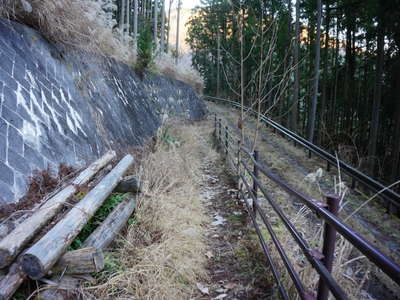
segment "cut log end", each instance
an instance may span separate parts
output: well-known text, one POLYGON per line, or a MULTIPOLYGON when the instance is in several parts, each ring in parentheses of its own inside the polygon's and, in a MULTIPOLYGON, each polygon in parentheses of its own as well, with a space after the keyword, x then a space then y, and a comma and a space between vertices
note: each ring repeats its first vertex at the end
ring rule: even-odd
POLYGON ((42 264, 39 259, 37 259, 34 255, 28 254, 24 254, 22 257, 21 261, 21 265, 23 272, 27 274, 30 278, 36 280, 41 278, 45 275, 44 268, 42 264))
MULTIPOLYGON (((7 249, 0 249, 0 269, 2 269, 8 266, 12 262, 13 258, 12 253, 7 249)), ((0 299, 1 300, 1 297, 0 299)))
POLYGON ((129 176, 124 178, 123 178, 119 184, 117 186, 114 191, 114 192, 123 193, 137 193, 141 192, 141 183, 133 176, 129 176))

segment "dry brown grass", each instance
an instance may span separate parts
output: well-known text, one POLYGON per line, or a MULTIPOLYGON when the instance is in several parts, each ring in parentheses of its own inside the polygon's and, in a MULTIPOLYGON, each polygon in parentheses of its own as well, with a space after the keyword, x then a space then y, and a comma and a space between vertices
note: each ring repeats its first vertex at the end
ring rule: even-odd
POLYGON ((70 45, 91 52, 110 56, 120 61, 131 63, 136 58, 128 39, 124 40, 117 31, 114 31, 106 26, 106 20, 99 3, 93 1, 71 0, 36 0, 24 1, 30 3, 32 11, 26 11, 23 6, 21 0, 2 0, 0 7, 0 16, 32 27, 37 30, 51 42, 70 45))
POLYGON ((205 129, 197 125, 180 126, 175 124, 165 127, 159 134, 155 152, 148 155, 138 172, 144 184, 142 195, 138 198, 138 204, 135 216, 135 223, 129 226, 126 236, 120 240, 119 246, 112 254, 114 264, 119 266, 112 271, 108 271, 103 282, 99 282, 98 286, 89 287, 89 291, 94 291, 97 297, 103 299, 189 299, 195 292, 195 286, 196 282, 207 280, 207 273, 205 267, 206 259, 205 255, 206 245, 203 236, 205 230, 204 223, 209 222, 202 205, 199 187, 200 177, 200 165, 204 156, 216 154, 208 148, 203 140, 198 137, 198 132, 205 129))
POLYGON ((190 85, 195 89, 198 94, 202 94, 203 89, 204 85, 203 79, 198 71, 194 69, 190 62, 187 60, 179 60, 177 65, 175 62, 175 59, 169 54, 164 53, 158 55, 155 59, 154 70, 162 75, 182 81, 190 85))

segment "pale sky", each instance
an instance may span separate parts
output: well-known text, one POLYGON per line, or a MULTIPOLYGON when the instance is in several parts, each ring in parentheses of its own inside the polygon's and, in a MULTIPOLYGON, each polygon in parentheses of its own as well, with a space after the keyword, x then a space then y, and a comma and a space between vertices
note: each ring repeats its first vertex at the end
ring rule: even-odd
POLYGON ((200 5, 200 0, 182 0, 182 6, 186 8, 194 8, 196 5, 200 5))
MULTIPOLYGON (((196 5, 200 5, 200 0, 181 0, 182 2, 182 7, 192 9, 190 8, 194 8, 196 5)), ((172 7, 176 7, 178 0, 174 0, 172 6, 172 7)), ((169 1, 165 1, 166 5, 166 9, 168 9, 169 1)))

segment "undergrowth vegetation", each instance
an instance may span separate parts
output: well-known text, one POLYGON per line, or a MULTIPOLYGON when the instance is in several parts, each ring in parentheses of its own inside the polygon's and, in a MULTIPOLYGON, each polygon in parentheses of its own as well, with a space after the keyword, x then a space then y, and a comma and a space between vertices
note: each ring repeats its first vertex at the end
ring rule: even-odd
MULTIPOLYGON (((75 250, 81 248, 83 243, 96 228, 103 222, 116 206, 126 198, 127 194, 113 194, 107 198, 100 208, 97 210, 95 214, 83 228, 82 230, 70 246, 70 250, 75 250)), ((78 197, 82 198, 86 195, 83 194, 78 197)))

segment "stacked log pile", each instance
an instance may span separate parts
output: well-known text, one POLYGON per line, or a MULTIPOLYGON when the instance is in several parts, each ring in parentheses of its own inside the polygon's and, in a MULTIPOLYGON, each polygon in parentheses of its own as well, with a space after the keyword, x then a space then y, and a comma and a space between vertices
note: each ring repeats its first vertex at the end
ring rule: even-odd
MULTIPOLYGON (((62 274, 66 279, 59 282, 61 286, 65 280, 71 280, 75 274, 87 274, 101 271, 104 267, 104 257, 103 252, 126 224, 133 212, 136 204, 134 193, 140 192, 139 183, 136 179, 131 177, 123 179, 125 173, 134 161, 132 155, 127 155, 81 200, 77 203, 58 221, 54 223, 54 219, 66 204, 69 199, 78 192, 80 187, 86 184, 102 169, 108 165, 116 156, 115 152, 111 151, 92 164, 78 175, 76 179, 44 203, 34 212, 5 237, 0 242, 0 269, 6 270, 7 274, 0 279, 0 300, 11 298, 18 288, 28 277, 46 282, 45 277, 55 274, 62 274), (117 192, 131 192, 122 202, 118 204, 108 216, 84 242, 81 249, 70 251, 66 251, 90 219, 113 191, 117 192), (43 234, 43 227, 53 225, 48 231, 43 234), (31 242, 41 233, 37 241, 31 242), (54 224, 49 222, 53 220, 54 224)), ((54 298, 58 288, 40 295, 45 299, 50 295, 54 298)), ((62 294, 58 294, 57 298, 62 299, 62 294)))

